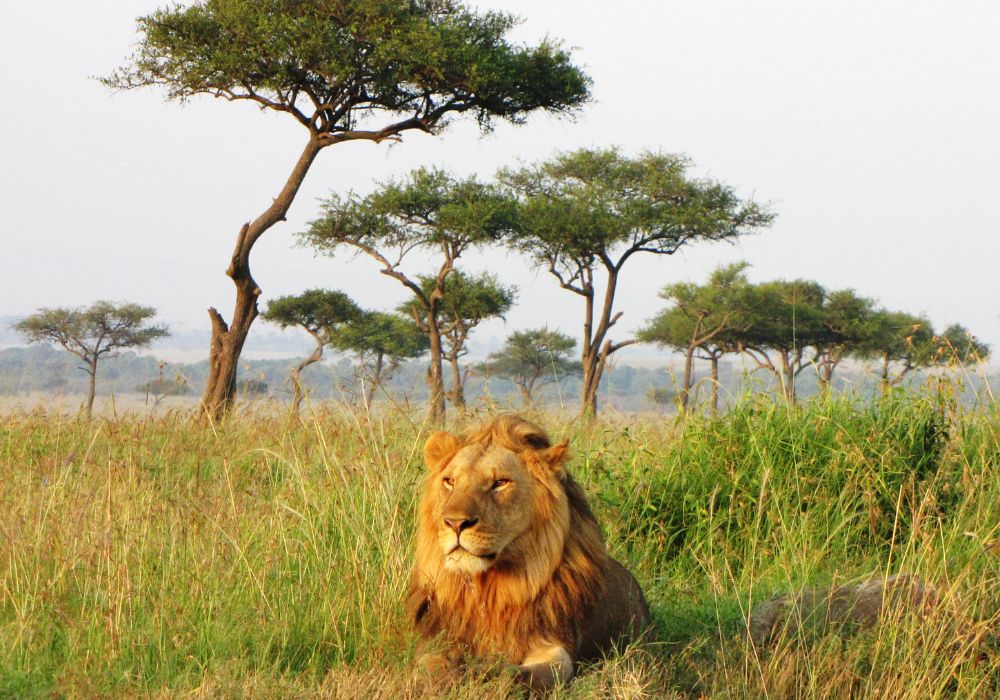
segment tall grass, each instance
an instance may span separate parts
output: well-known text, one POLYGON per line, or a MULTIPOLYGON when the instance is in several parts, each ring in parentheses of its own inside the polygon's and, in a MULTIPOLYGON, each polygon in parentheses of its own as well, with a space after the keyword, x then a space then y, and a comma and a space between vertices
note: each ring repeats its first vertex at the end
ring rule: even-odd
MULTIPOLYGON (((432 689, 410 670, 413 640, 401 610, 411 554, 414 490, 421 475, 422 427, 401 413, 371 418, 332 408, 299 421, 249 415, 209 428, 179 416, 86 423, 40 413, 6 416, 0 426, 0 697, 173 695, 189 693, 206 697, 425 697, 432 689)), ((1000 693, 1000 559, 983 548, 1000 535, 1000 416, 989 410, 961 413, 934 397, 896 395, 876 404, 821 399, 796 409, 749 398, 719 419, 690 419, 685 425, 644 420, 568 426, 543 415, 553 434, 570 437, 576 453, 572 469, 589 493, 615 555, 635 570, 652 604, 660 641, 587 670, 556 697, 883 697, 888 698, 991 697, 1000 693), (748 610, 772 593, 902 571, 916 573, 936 585, 941 601, 924 620, 898 614, 868 632, 790 631, 767 649, 755 649, 745 635, 748 610)), ((517 695, 505 677, 478 670, 437 693, 452 697, 517 695)))

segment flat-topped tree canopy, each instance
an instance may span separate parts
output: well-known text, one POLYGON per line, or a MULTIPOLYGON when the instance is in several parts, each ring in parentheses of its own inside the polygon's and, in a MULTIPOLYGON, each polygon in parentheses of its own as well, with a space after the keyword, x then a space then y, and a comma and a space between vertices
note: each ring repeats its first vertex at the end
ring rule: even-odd
POLYGON ((283 328, 299 326, 315 336, 321 337, 324 343, 329 342, 332 333, 341 325, 358 319, 364 313, 347 294, 336 290, 310 289, 298 295, 287 295, 271 300, 261 316, 266 320, 283 328))
POLYGON ((520 247, 561 278, 567 288, 581 288, 585 268, 595 265, 618 271, 634 253, 672 254, 686 244, 696 241, 730 240, 768 225, 774 217, 763 205, 739 199, 732 188, 720 182, 695 178, 687 174, 691 162, 684 156, 649 151, 631 159, 616 148, 595 150, 585 149, 558 154, 553 159, 527 168, 501 171, 500 180, 522 199, 520 247))
POLYGON ((183 101, 200 94, 247 103, 290 115, 308 130, 308 139, 284 186, 263 212, 241 227, 227 272, 236 286, 236 302, 229 322, 213 307, 208 310, 212 325, 209 374, 203 398, 204 415, 219 419, 234 404, 238 359, 257 312, 257 299, 262 292, 250 271, 250 252, 261 235, 284 218, 317 155, 329 145, 360 140, 376 143, 400 139, 403 132, 413 130, 435 133, 445 125, 449 115, 470 114, 488 131, 497 119, 519 124, 532 112, 572 113, 588 99, 590 81, 558 43, 546 40, 533 47, 510 42, 506 36, 518 21, 508 13, 472 11, 458 0, 198 0, 166 7, 138 19, 139 46, 125 65, 104 79, 105 85, 124 90, 150 86, 166 88, 168 98, 183 101))
POLYGON ((571 62, 570 53, 548 39, 535 46, 513 45, 505 36, 519 21, 505 12, 475 12, 456 0, 202 0, 190 4, 165 7, 138 19, 140 45, 127 64, 103 80, 107 85, 122 89, 163 85, 170 99, 185 100, 200 94, 252 102, 263 108, 288 113, 317 136, 325 145, 353 139, 383 140, 408 129, 434 130, 448 113, 472 113, 485 129, 497 118, 519 124, 531 111, 571 112, 588 99, 590 79, 571 62), (380 113, 399 117, 391 122, 374 122, 380 113))
POLYGON ((764 206, 739 199, 732 188, 720 182, 688 176, 689 161, 685 157, 651 151, 629 158, 614 148, 579 150, 558 154, 549 161, 515 170, 502 170, 499 179, 519 204, 515 245, 555 277, 561 287, 582 297, 585 306, 581 355, 583 367, 582 412, 593 416, 597 410, 597 391, 609 356, 637 340, 614 341, 607 335, 623 313, 614 309, 616 290, 622 268, 635 253, 668 255, 693 242, 729 240, 767 226, 774 217, 764 206), (604 291, 598 291, 603 276, 604 291))
MULTIPOLYGON (((458 257, 470 247, 497 242, 514 228, 516 205, 493 186, 471 177, 459 179, 437 168, 418 168, 402 178, 383 183, 367 197, 353 193, 343 196, 333 193, 323 202, 320 216, 309 223, 308 229, 300 235, 300 240, 319 251, 331 253, 345 244, 369 254, 374 250, 386 250, 386 263, 396 249, 398 261, 416 247, 442 250, 447 257, 458 257)), ((420 297, 419 284, 411 290, 420 297)), ((390 267, 395 270, 398 263, 390 267)))

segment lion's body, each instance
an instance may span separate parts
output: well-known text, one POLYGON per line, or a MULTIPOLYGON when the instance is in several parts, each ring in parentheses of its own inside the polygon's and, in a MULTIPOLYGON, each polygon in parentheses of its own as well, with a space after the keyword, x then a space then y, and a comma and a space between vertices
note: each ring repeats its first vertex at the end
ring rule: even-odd
POLYGON ((429 440, 425 453, 430 470, 419 505, 416 560, 410 597, 411 610, 417 631, 426 638, 440 636, 457 649, 476 656, 499 656, 522 667, 527 681, 539 687, 572 674, 572 661, 596 659, 644 631, 649 623, 648 608, 635 578, 620 564, 609 557, 597 523, 579 486, 562 467, 566 457, 566 444, 549 447, 548 439, 537 426, 512 416, 502 416, 481 430, 461 438, 439 432, 429 440))

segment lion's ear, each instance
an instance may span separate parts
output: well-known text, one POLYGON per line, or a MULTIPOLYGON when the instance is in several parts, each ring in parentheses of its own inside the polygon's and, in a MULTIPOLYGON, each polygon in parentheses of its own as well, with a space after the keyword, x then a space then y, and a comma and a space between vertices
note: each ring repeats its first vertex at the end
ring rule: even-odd
POLYGON ((539 452, 540 456, 549 466, 554 471, 560 470, 562 466, 569 458, 569 444, 568 440, 565 440, 553 446, 539 452))
POLYGON ((431 471, 435 471, 442 467, 460 448, 460 440, 454 435, 444 431, 437 431, 430 436, 424 446, 424 457, 426 465, 431 471))

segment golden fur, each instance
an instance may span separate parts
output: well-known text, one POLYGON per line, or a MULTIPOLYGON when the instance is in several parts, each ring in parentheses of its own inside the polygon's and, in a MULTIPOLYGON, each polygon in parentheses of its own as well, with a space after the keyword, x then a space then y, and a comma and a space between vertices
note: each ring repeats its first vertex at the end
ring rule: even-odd
POLYGON ((597 657, 646 628, 649 613, 638 585, 622 566, 609 557, 597 523, 579 486, 563 467, 569 455, 566 442, 553 446, 541 428, 515 416, 505 415, 461 437, 441 432, 432 435, 424 448, 428 471, 418 508, 416 558, 409 600, 410 614, 419 633, 425 637, 441 636, 457 650, 474 655, 498 655, 519 666, 527 682, 540 687, 571 674, 574 659, 597 657))

